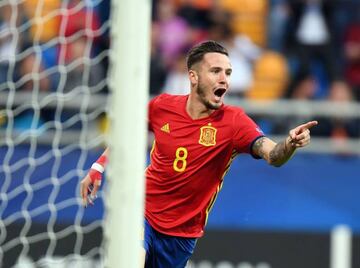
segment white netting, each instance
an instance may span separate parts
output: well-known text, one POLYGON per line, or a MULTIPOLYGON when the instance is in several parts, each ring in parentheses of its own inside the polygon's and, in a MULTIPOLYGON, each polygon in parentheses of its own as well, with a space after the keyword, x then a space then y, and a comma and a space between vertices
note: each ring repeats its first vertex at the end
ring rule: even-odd
POLYGON ((0 5, 0 192, 0 267, 100 267, 103 254, 102 243, 103 205, 101 191, 95 205, 98 208, 87 211, 82 208, 79 196, 79 182, 91 164, 99 155, 103 148, 103 136, 106 125, 104 117, 107 107, 107 84, 106 75, 107 67, 109 22, 108 15, 110 1, 106 0, 79 1, 75 0, 1 0, 0 5))

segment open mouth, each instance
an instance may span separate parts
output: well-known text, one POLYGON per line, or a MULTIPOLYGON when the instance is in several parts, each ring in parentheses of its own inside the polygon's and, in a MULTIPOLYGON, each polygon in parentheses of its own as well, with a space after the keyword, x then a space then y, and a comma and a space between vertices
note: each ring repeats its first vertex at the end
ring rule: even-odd
POLYGON ((215 96, 220 97, 222 97, 226 91, 226 89, 224 88, 219 88, 214 91, 215 96))

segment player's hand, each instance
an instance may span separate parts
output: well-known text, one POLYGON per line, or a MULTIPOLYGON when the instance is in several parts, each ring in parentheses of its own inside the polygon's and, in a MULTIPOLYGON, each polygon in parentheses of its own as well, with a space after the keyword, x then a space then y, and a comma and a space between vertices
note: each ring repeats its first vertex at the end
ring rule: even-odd
POLYGON ((97 197, 97 192, 101 184, 101 180, 95 180, 95 182, 93 184, 92 182, 89 175, 86 175, 84 179, 81 181, 80 186, 80 195, 82 199, 83 206, 86 207, 87 207, 88 204, 93 205, 94 203, 94 201, 97 197))
POLYGON ((309 144, 310 142, 310 128, 311 128, 317 125, 319 123, 316 121, 311 121, 304 124, 300 125, 295 128, 291 130, 290 129, 288 141, 293 148, 298 148, 303 147, 309 144))

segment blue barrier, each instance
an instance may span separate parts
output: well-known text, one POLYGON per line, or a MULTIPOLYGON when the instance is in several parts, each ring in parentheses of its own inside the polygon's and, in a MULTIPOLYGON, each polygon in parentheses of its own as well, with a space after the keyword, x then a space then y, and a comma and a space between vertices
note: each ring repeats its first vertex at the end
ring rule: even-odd
MULTIPOLYGON (((230 170, 225 179, 223 188, 210 214, 207 228, 231 228, 273 230, 294 230, 327 231, 337 224, 347 224, 356 232, 360 232, 360 175, 360 158, 317 154, 296 154, 291 161, 281 168, 270 167, 263 160, 255 160, 246 155, 240 155, 234 161, 230 170)), ((78 196, 80 180, 92 163, 100 155, 101 151, 85 151, 75 148, 57 158, 48 151, 52 148, 45 146, 38 146, 34 154, 35 159, 46 159, 41 157, 47 154, 51 155, 48 160, 34 166, 28 161, 23 161, 28 157, 30 148, 26 146, 19 146, 12 152, 5 147, 0 148, 0 160, 3 165, 11 154, 10 165, 17 163, 12 169, 11 176, 5 174, 3 167, 0 172, 0 189, 2 193, 14 194, 16 189, 20 190, 17 195, 8 200, 0 200, 0 217, 4 219, 24 209, 31 211, 41 206, 47 206, 52 197, 56 196, 54 204, 56 208, 62 202, 78 196), (23 186, 25 181, 32 187, 43 181, 49 182, 48 186, 28 191, 23 186), (51 184, 51 173, 54 180, 58 186, 51 184), (24 207, 26 197, 29 201, 28 205, 24 207), (74 172, 77 167, 80 172, 74 172)), ((104 217, 104 206, 102 198, 98 198, 94 207, 84 210, 77 203, 56 211, 56 222, 68 224, 74 223, 76 215, 81 215, 82 222, 87 223, 104 217)), ((52 213, 47 211, 31 219, 36 222, 47 222, 52 213)))
POLYGON ((315 154, 297 154, 287 164, 280 168, 275 168, 268 165, 263 160, 255 161, 247 156, 242 155, 235 160, 231 169, 225 179, 223 188, 209 218, 208 228, 216 227, 224 228, 231 227, 255 229, 327 231, 337 224, 348 224, 355 232, 360 232, 360 197, 359 193, 360 185, 360 158, 356 157, 315 154))

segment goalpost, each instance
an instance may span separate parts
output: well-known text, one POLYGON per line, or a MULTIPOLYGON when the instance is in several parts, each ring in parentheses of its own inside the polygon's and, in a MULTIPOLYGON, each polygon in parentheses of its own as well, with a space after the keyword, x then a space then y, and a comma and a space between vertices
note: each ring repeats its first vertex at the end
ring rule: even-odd
POLYGON ((108 187, 109 197, 107 204, 107 224, 105 230, 108 238, 106 267, 140 267, 140 252, 142 239, 144 187, 144 171, 146 159, 147 133, 146 117, 148 93, 148 84, 150 48, 149 42, 150 38, 150 17, 151 1, 145 0, 130 1, 113 1, 112 12, 112 48, 110 55, 113 67, 111 71, 110 80, 113 97, 110 114, 112 121, 111 135, 109 143, 110 147, 110 159, 108 187))
POLYGON ((57 1, 37 0, 0 0, 0 179, 0 266, 21 268, 46 267, 62 268, 69 267, 139 267, 143 216, 143 200, 147 126, 146 118, 148 93, 147 89, 150 47, 150 18, 151 0, 111 1, 111 19, 100 22, 95 13, 101 15, 100 6, 109 0, 61 0, 57 1), (99 191, 94 207, 83 208, 79 193, 79 183, 106 145, 110 147, 110 159, 103 189, 99 191), (111 49, 94 49, 110 29, 111 49), (103 65, 108 57, 110 64, 110 73, 106 77, 103 65), (110 136, 105 130, 107 122, 105 114, 110 118, 110 136), (105 94, 107 86, 111 89, 109 94, 105 94))

